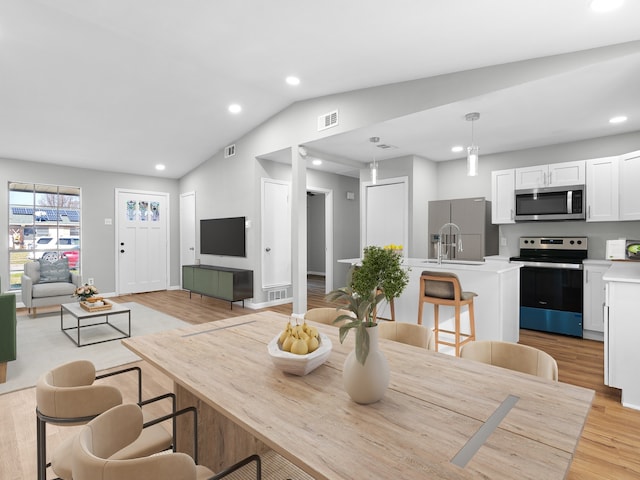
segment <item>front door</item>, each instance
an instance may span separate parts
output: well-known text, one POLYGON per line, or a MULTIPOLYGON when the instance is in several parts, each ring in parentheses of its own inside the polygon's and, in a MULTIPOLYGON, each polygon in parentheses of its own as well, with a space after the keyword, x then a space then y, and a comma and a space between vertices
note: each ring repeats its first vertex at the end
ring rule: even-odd
POLYGON ((118 294, 138 293, 161 290, 166 290, 168 282, 168 232, 169 222, 168 215, 169 193, 142 192, 127 190, 117 190, 117 238, 117 277, 118 281, 117 290, 118 294))

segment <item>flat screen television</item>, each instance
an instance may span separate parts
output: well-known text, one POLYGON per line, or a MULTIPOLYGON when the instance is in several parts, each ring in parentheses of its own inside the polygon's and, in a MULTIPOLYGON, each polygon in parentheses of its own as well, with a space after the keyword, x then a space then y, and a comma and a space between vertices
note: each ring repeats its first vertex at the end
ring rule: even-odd
POLYGON ((246 257, 245 217, 233 217, 229 218, 200 219, 200 253, 205 254, 231 256, 246 257))

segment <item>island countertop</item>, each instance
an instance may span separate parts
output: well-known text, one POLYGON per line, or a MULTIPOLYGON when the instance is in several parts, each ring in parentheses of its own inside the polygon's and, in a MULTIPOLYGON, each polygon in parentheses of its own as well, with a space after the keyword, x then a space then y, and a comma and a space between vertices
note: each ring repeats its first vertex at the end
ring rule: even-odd
MULTIPOLYGON (((418 312, 420 277, 423 271, 449 271, 457 275, 464 291, 471 291, 477 294, 474 300, 476 335, 477 340, 497 340, 515 342, 519 340, 520 264, 499 260, 488 260, 484 262, 445 260, 440 264, 433 260, 414 258, 404 258, 402 263, 409 271, 409 282, 401 296, 394 300, 396 321, 418 323, 418 312)), ((433 328, 433 308, 424 308, 422 323, 429 328, 433 328)), ((441 320, 453 315, 453 307, 441 307, 441 320)), ((390 318, 388 306, 381 305, 381 318, 390 318)), ((360 258, 338 260, 339 262, 357 265, 361 260, 360 258)), ((463 317, 467 316, 466 309, 463 309, 463 317)))

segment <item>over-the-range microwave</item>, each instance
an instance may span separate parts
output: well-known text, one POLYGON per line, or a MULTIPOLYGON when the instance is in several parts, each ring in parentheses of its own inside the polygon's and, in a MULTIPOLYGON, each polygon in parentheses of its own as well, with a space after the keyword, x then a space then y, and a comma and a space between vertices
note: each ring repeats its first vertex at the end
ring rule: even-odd
POLYGON ((586 197, 584 185, 547 187, 540 188, 515 190, 515 221, 544 221, 567 220, 582 220, 586 219, 585 210, 586 197))

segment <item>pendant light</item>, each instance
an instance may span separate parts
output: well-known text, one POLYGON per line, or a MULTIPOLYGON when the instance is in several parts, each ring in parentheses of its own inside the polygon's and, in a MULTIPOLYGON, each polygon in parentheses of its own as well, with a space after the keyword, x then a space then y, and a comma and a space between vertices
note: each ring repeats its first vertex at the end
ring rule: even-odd
POLYGON ((477 112, 473 112, 465 115, 465 119, 471 122, 471 145, 467 147, 467 176, 478 176, 478 157, 479 151, 478 146, 475 145, 474 140, 474 129, 473 122, 480 118, 480 114, 477 112))
POLYGON ((371 174, 371 181, 374 186, 377 182, 378 164, 375 158, 375 152, 376 144, 380 141, 380 137, 371 137, 370 136, 369 141, 374 144, 374 148, 373 159, 372 163, 370 164, 371 174))

